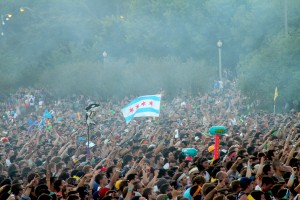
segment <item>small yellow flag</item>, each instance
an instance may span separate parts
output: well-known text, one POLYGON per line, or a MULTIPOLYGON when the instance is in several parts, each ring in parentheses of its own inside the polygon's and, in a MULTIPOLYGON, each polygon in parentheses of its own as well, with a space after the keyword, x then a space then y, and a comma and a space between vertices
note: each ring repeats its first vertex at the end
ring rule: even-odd
POLYGON ((276 86, 274 96, 274 101, 275 103, 277 96, 278 98, 278 91, 276 86))

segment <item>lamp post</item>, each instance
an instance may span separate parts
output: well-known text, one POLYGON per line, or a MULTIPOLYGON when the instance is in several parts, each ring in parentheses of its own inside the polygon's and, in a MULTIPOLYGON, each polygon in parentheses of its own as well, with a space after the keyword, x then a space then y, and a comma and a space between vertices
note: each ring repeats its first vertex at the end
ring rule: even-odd
POLYGON ((288 35, 288 13, 287 4, 287 0, 284 0, 284 28, 285 32, 284 30, 285 34, 285 37, 289 36, 288 35))
POLYGON ((222 44, 221 40, 218 40, 217 44, 219 55, 219 80, 222 81, 222 69, 221 54, 221 50, 222 44))
POLYGON ((1 15, 1 36, 4 36, 4 26, 5 24, 3 15, 1 15))
POLYGON ((108 55, 106 51, 105 50, 102 54, 103 58, 103 65, 105 68, 105 60, 107 56, 108 55))

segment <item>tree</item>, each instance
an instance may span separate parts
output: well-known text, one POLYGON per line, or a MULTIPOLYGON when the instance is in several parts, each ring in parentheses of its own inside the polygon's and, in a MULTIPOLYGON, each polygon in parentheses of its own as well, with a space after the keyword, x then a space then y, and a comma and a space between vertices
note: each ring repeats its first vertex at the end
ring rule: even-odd
POLYGON ((269 43, 264 43, 263 47, 252 54, 242 61, 241 60, 239 71, 241 75, 240 80, 242 91, 245 95, 251 97, 251 100, 258 99, 262 101, 262 106, 267 109, 271 109, 273 104, 274 90, 277 86, 280 94, 276 101, 283 107, 285 103, 289 103, 295 100, 300 100, 299 88, 300 81, 299 77, 300 73, 299 69, 300 63, 298 56, 300 53, 300 38, 297 36, 284 37, 282 32, 269 39, 269 43))

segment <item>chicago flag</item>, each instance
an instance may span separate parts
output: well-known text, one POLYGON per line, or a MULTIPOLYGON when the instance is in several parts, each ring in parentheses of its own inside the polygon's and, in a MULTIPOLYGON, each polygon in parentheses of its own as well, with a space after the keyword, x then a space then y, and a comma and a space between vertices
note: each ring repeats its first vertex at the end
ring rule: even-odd
POLYGON ((140 96, 132 101, 126 106, 122 109, 122 112, 124 117, 127 124, 135 117, 158 117, 160 113, 160 107, 161 95, 159 94, 155 95, 140 96))

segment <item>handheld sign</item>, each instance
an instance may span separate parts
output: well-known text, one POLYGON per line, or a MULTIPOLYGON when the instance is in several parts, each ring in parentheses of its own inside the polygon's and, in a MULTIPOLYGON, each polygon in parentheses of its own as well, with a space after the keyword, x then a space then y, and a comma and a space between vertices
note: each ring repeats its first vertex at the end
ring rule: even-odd
POLYGON ((226 127, 222 126, 212 126, 209 130, 209 132, 211 135, 215 135, 215 143, 214 156, 213 160, 215 160, 219 158, 219 147, 220 139, 220 135, 224 135, 225 134, 227 130, 226 127))

